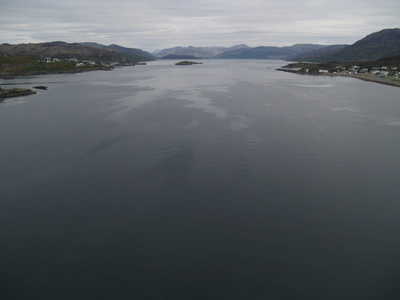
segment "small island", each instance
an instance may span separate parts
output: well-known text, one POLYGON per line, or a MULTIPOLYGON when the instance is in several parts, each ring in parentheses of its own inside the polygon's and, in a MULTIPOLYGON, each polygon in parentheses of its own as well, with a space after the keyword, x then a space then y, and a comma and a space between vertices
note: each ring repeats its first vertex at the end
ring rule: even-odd
POLYGON ((46 90, 49 88, 46 86, 35 86, 32 88, 39 89, 46 90))
POLYGON ((186 61, 182 61, 175 64, 176 65, 188 65, 199 64, 203 64, 200 62, 186 61))
POLYGON ((37 94, 35 93, 37 92, 30 89, 22 88, 4 89, 3 90, 0 86, 0 102, 2 102, 2 99, 9 98, 24 96, 28 95, 37 94))

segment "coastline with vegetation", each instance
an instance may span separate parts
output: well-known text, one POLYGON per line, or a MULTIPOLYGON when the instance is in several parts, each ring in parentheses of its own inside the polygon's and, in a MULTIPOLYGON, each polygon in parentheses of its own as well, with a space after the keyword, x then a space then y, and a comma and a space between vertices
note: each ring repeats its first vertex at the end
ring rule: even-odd
MULTIPOLYGON (((0 56, 0 79, 12 79, 15 77, 48 74, 59 74, 76 73, 100 70, 111 70, 117 66, 116 64, 111 64, 97 63, 89 61, 80 61, 76 59, 36 59, 31 57, 17 56, 0 56)), ((38 93, 33 90, 25 88, 19 88, 5 89, 0 87, 0 102, 4 102, 5 99, 26 96, 38 93)), ((48 89, 44 86, 36 86, 35 89, 48 89)))
POLYGON ((283 69, 285 68, 279 68, 278 71, 282 71, 303 75, 325 76, 336 76, 347 77, 356 78, 361 80, 373 82, 388 85, 400 87, 400 79, 394 78, 383 78, 368 74, 357 74, 335 73, 311 73, 301 72, 293 70, 283 69))
POLYGON ((133 66, 139 63, 156 59, 149 53, 140 49, 128 48, 116 45, 107 46, 95 43, 69 43, 57 41, 55 42, 10 45, 12 44, 0 44, 0 78, 11 78, 14 76, 21 76, 47 74, 68 73, 74 73, 101 70, 111 70, 119 66, 133 66))
MULTIPOLYGON (((49 74, 71 74, 85 72, 102 70, 106 71, 110 71, 119 66, 134 66, 137 64, 133 62, 106 62, 87 60, 79 60, 75 58, 57 59, 59 58, 37 58, 26 56, 0 56, 0 79, 12 79, 16 77, 49 74)), ((36 94, 36 91, 29 89, 22 88, 4 89, 0 87, 0 102, 2 102, 6 99, 36 94)), ((45 90, 48 88, 44 86, 36 86, 35 89, 40 89, 45 90)))
MULTIPOLYGON (((50 59, 52 58, 37 59, 32 57, 16 56, 0 56, 0 78, 5 79, 9 79, 18 76, 24 76, 48 74, 55 74, 76 73, 100 70, 110 70, 122 64, 111 64, 91 61, 87 60, 67 59, 50 59)), ((131 63, 125 65, 135 65, 131 63)))
POLYGON ((368 74, 339 74, 329 73, 323 75, 332 76, 336 76, 349 77, 356 78, 361 80, 373 82, 388 85, 400 87, 400 79, 394 78, 383 78, 368 74))
POLYGON ((394 86, 400 87, 400 56, 396 56, 381 60, 373 61, 350 62, 342 63, 335 62, 329 63, 305 63, 301 62, 288 64, 276 70, 300 74, 312 75, 335 76, 350 77, 372 82, 394 86))

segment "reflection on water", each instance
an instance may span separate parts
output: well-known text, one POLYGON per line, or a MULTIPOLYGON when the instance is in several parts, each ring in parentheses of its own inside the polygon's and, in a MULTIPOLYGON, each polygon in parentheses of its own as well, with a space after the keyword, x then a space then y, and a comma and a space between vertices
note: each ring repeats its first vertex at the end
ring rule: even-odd
POLYGON ((185 141, 174 141, 171 145, 162 149, 163 153, 165 156, 162 160, 156 167, 156 171, 163 175, 168 179, 175 179, 182 180, 181 176, 182 177, 188 176, 192 168, 195 161, 195 152, 193 148, 190 144, 185 141))
POLYGON ((330 84, 316 84, 318 85, 306 84, 290 83, 284 82, 275 82, 275 84, 285 85, 290 86, 300 87, 313 88, 322 88, 333 87, 336 85, 330 84))
POLYGON ((105 150, 127 140, 132 138, 132 137, 128 135, 124 135, 122 136, 118 136, 110 137, 104 140, 92 145, 87 152, 86 155, 94 155, 98 152, 104 151, 105 150))
POLYGON ((214 105, 213 106, 213 102, 211 98, 202 97, 200 92, 193 91, 191 92, 186 92, 183 94, 181 93, 176 96, 176 99, 178 99, 190 101, 190 104, 185 105, 184 107, 189 108, 194 108, 202 110, 208 113, 213 113, 216 117, 221 118, 225 118, 227 117, 227 113, 225 109, 214 105))
POLYGON ((113 71, 62 75, 46 75, 12 80, 7 83, 29 88, 38 83, 50 88, 32 96, 10 100, 0 105, 1 166, 0 171, 0 233, 2 240, 0 251, 0 295, 5 299, 244 299, 398 299, 400 227, 399 149, 400 103, 398 99, 398 88, 338 77, 306 76, 274 71, 286 62, 263 60, 204 60, 201 66, 176 67, 173 61, 150 62, 146 66, 121 68, 113 71))

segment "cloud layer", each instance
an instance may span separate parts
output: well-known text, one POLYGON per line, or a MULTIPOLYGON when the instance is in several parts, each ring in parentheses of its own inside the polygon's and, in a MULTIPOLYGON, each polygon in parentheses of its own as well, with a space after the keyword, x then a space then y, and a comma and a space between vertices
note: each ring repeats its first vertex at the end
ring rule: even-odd
POLYGON ((50 0, 2 0, 0 14, 0 43, 18 43, 41 42, 59 40, 70 42, 92 41, 107 44, 113 43, 129 47, 137 47, 148 51, 180 45, 207 46, 217 45, 226 46, 243 43, 253 46, 265 45, 272 46, 281 46, 299 43, 317 43, 322 44, 353 43, 368 34, 387 28, 399 27, 400 4, 398 0, 334 0, 288 0, 284 1, 256 0, 239 1, 233 0, 200 0, 194 1, 172 0, 138 0, 134 1, 124 0, 72 0, 61 2, 50 0))

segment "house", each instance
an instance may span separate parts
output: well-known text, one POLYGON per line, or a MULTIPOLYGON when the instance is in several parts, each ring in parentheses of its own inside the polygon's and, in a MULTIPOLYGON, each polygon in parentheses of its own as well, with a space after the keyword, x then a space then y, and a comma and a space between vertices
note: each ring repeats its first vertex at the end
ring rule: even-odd
POLYGON ((387 71, 380 71, 378 75, 380 77, 384 77, 388 76, 389 72, 387 71))

